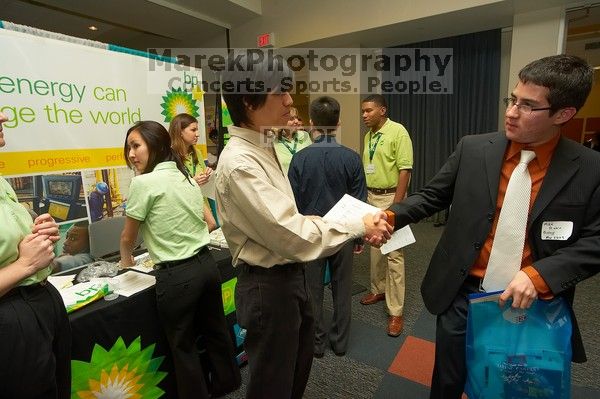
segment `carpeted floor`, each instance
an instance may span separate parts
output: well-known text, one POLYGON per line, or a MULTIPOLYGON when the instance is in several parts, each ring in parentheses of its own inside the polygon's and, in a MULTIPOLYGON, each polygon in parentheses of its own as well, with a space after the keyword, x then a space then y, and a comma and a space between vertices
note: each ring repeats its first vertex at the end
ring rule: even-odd
MULTIPOLYGON (((425 310, 419 291, 419 287, 428 264, 432 252, 444 227, 434 227, 432 222, 423 222, 412 226, 417 242, 405 249, 406 278, 405 323, 403 334, 397 338, 388 337, 385 331, 387 320, 384 301, 365 307, 358 302, 369 286, 369 265, 368 251, 354 258, 354 274, 355 288, 364 287, 363 291, 354 295, 352 299, 352 330, 348 353, 342 358, 327 350, 323 358, 314 360, 310 378, 304 397, 310 399, 334 399, 338 398, 375 399, 400 398, 414 399, 427 398, 429 393, 429 383, 433 362, 433 343, 435 335, 435 318, 425 310)), ((587 352, 589 362, 582 364, 574 364, 572 371, 572 399, 600 398, 600 335, 596 333, 599 326, 595 318, 600 312, 600 293, 597 277, 581 283, 578 288, 575 307, 587 352)), ((243 385, 238 391, 225 397, 229 399, 243 398, 248 374, 248 367, 242 367, 243 385)), ((326 290, 325 304, 326 316, 331 317, 331 292, 326 290)))

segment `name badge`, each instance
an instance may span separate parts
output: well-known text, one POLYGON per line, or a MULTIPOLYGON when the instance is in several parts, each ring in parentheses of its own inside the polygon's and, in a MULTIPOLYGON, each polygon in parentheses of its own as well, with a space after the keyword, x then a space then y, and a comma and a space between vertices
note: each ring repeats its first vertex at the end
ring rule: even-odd
POLYGON ((375 165, 373 164, 367 164, 365 168, 365 173, 368 174, 374 174, 375 172, 375 165))
POLYGON ((542 223, 541 238, 543 240, 560 240, 564 241, 571 237, 573 230, 573 222, 569 221, 547 221, 542 223))

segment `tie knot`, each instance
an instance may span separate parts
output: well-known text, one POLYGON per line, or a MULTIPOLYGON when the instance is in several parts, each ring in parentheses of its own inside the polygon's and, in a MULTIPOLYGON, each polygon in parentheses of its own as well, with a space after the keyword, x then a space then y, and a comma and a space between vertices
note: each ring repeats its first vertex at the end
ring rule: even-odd
POLYGON ((536 156, 535 152, 533 151, 525 150, 521 150, 521 156, 519 164, 520 163, 529 164, 536 156))

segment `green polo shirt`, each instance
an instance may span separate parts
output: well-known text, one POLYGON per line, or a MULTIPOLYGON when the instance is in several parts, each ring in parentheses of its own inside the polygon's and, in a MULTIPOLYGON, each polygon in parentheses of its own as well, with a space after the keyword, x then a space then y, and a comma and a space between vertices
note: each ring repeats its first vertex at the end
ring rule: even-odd
POLYGON ((276 154, 283 171, 287 175, 292 158, 295 153, 308 146, 312 143, 309 133, 298 129, 292 136, 290 140, 282 136, 274 142, 274 146, 276 154))
POLYGON ((397 187, 398 181, 399 171, 405 169, 412 169, 413 161, 413 154, 412 143, 409 134, 403 125, 393 121, 388 118, 380 130, 374 133, 370 130, 366 133, 364 141, 363 162, 366 173, 368 164, 374 164, 375 168, 375 172, 366 174, 367 187, 383 189, 397 187), (374 149, 372 161, 370 158, 370 148, 374 149))
POLYGON ((201 190, 193 179, 187 180, 177 168, 174 161, 159 163, 152 172, 137 176, 132 179, 126 210, 128 216, 141 222, 140 228, 144 242, 154 263, 186 259, 198 252, 200 248, 209 243, 209 231, 203 215, 204 202, 201 190))
MULTIPOLYGON (((31 233, 33 222, 31 216, 24 207, 20 204, 14 191, 10 185, 4 178, 0 177, 0 222, 0 262, 0 268, 4 267, 12 263, 18 259, 19 255, 18 245, 25 236, 31 233)), ((51 272, 52 268, 49 266, 40 270, 35 274, 21 281, 19 285, 30 285, 44 280, 51 272)))
POLYGON ((184 160, 184 164, 188 172, 193 178, 197 173, 205 171, 206 167, 203 161, 203 157, 201 153, 194 147, 194 152, 195 150, 198 159, 198 163, 194 164, 192 154, 188 154, 188 155, 184 160))

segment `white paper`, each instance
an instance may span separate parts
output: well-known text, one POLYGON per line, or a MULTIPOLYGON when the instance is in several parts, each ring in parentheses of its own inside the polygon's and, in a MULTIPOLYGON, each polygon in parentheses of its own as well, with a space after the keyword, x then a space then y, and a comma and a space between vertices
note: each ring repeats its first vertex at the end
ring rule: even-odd
POLYGON ((215 180, 216 180, 215 176, 215 172, 214 172, 209 176, 209 180, 204 185, 200 186, 203 196, 215 200, 215 180))
POLYGON ((117 293, 126 297, 128 297, 134 294, 152 286, 155 285, 156 281, 155 277, 151 275, 140 273, 133 271, 128 271, 117 276, 112 278, 113 280, 117 280, 118 284, 117 293))
POLYGON ((546 221, 542 223, 541 236, 541 240, 559 240, 563 241, 567 240, 571 237, 573 230, 573 221, 546 221))
POLYGON ((154 264, 150 257, 148 253, 147 252, 134 257, 135 262, 136 262, 135 266, 129 267, 128 269, 132 270, 136 270, 145 273, 149 273, 151 272, 155 269, 153 268, 154 264))
POLYGON ((60 275, 56 276, 50 275, 52 276, 48 276, 48 282, 52 284, 56 289, 60 291, 61 289, 70 287, 73 285, 73 281, 76 275, 60 275))
MULTIPOLYGON (((354 217, 358 216, 362 217, 369 213, 374 214, 380 211, 380 209, 357 199, 347 194, 346 193, 322 219, 329 222, 335 222, 346 221, 354 217)), ((401 248, 410 244, 416 242, 415 238, 409 226, 406 226, 401 229, 394 232, 388 242, 381 247, 381 252, 385 254, 401 248)))
POLYGON ((70 287, 60 289, 59 292, 61 296, 66 308, 73 306, 79 302, 86 300, 95 295, 106 285, 103 281, 90 281, 77 284, 70 287))
POLYGON ((334 206, 327 214, 323 216, 323 220, 330 222, 343 222, 358 216, 362 217, 369 213, 373 214, 380 211, 380 209, 357 199, 347 194, 345 194, 334 206))
POLYGON ((389 241, 380 247, 382 254, 387 254, 395 250, 399 249, 416 242, 416 240, 409 226, 407 225, 401 229, 394 232, 389 241))

